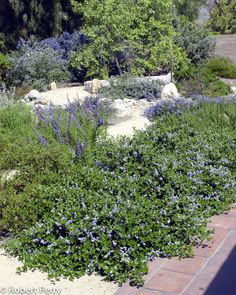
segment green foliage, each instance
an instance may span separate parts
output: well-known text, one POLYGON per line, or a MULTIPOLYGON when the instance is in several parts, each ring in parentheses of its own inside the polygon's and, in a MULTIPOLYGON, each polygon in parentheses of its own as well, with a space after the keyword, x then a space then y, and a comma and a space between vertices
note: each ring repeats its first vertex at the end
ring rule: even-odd
POLYGON ((149 0, 144 0, 140 1, 134 5, 132 0, 125 1, 123 0, 106 0, 101 3, 95 0, 87 0, 82 3, 72 0, 71 1, 74 6, 75 11, 83 15, 83 23, 82 32, 89 38, 90 42, 83 47, 78 53, 74 60, 73 65, 81 69, 87 69, 87 77, 95 77, 106 78, 113 73, 120 75, 125 72, 129 72, 134 75, 147 74, 154 72, 163 67, 176 69, 176 67, 183 66, 187 61, 185 54, 173 41, 174 32, 171 21, 171 0, 162 1, 158 0, 153 1, 149 0), (172 58, 166 56, 170 52, 172 58))
POLYGON ((219 1, 215 1, 215 5, 212 10, 211 12, 210 19, 208 25, 212 31, 220 32, 221 34, 236 33, 236 0, 223 0, 219 1))
POLYGON ((199 14, 199 10, 201 5, 206 1, 202 0, 173 0, 173 2, 177 11, 178 14, 187 18, 192 21, 196 20, 199 14))
POLYGON ((103 87, 99 90, 99 96, 102 98, 108 98, 112 100, 119 99, 125 99, 123 98, 134 99, 138 100, 141 99, 154 100, 160 98, 161 92, 161 88, 159 84, 157 82, 153 81, 145 81, 141 79, 137 78, 133 78, 131 77, 127 78, 126 76, 119 79, 111 80, 110 79, 111 86, 103 87))
POLYGON ((236 79, 236 65, 233 64, 230 59, 222 57, 216 57, 209 60, 206 65, 207 69, 208 69, 213 73, 218 76, 223 78, 236 79))
POLYGON ((174 115, 157 118, 157 122, 145 131, 137 132, 133 138, 107 139, 98 141, 92 164, 85 161, 75 161, 63 144, 44 147, 35 143, 33 137, 23 144, 24 135, 18 145, 13 144, 11 138, 14 134, 9 134, 5 128, 4 140, 0 140, 0 145, 7 146, 8 153, 1 155, 0 169, 18 168, 20 173, 12 180, 0 185, 0 229, 19 234, 5 246, 12 254, 17 255, 24 264, 22 270, 38 268, 47 272, 51 278, 63 276, 72 278, 96 271, 108 278, 122 283, 129 279, 132 284, 138 285, 142 282, 141 275, 147 272, 147 260, 159 255, 184 257, 192 254, 192 246, 209 235, 206 225, 209 217, 229 209, 231 204, 235 201, 236 159, 236 102, 206 104, 200 108, 185 112, 181 115, 174 115))
POLYGON ((21 38, 28 39, 31 35, 41 39, 60 34, 63 30, 72 31, 80 25, 80 17, 72 11, 69 1, 57 0, 16 0, 0 0, 0 28, 1 36, 5 43, 7 48, 15 48, 18 41, 21 38))
POLYGON ((71 75, 68 69, 68 61, 63 58, 61 51, 55 50, 46 44, 42 44, 33 40, 32 38, 27 41, 21 40, 18 46, 18 50, 13 52, 9 57, 9 59, 12 65, 11 71, 9 73, 7 81, 8 84, 18 87, 30 87, 35 88, 42 91, 47 89, 49 84, 54 81, 60 82, 69 81, 71 75))
POLYGON ((193 64, 197 64, 213 55, 215 47, 215 42, 214 38, 210 37, 208 32, 205 28, 201 27, 194 23, 189 21, 184 18, 180 18, 174 21, 177 23, 175 24, 176 30, 178 34, 176 37, 176 41, 179 46, 186 52, 187 56, 193 64))
POLYGON ((175 75, 178 80, 178 87, 181 93, 186 97, 190 97, 198 95, 203 95, 207 96, 212 97, 224 96, 232 93, 230 85, 222 81, 210 70, 204 65, 197 66, 192 66, 189 71, 183 72, 178 72, 179 76, 175 75))
POLYGON ((10 68, 10 63, 6 55, 5 55, 0 52, 0 83, 5 80, 5 77, 7 70, 11 69, 10 68))

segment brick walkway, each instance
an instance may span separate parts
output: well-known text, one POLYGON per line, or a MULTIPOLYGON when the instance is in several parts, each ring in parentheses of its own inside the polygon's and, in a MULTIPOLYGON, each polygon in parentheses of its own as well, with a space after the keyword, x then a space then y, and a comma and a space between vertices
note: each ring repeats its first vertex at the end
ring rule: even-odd
POLYGON ((164 258, 159 258, 153 262, 149 262, 149 273, 144 277, 145 283, 143 287, 138 289, 131 287, 127 283, 118 290, 114 295, 236 295, 236 206, 227 214, 223 214, 212 218, 208 226, 215 229, 215 233, 213 237, 213 241, 204 243, 203 245, 194 248, 195 257, 180 260, 174 258, 170 259, 164 258))

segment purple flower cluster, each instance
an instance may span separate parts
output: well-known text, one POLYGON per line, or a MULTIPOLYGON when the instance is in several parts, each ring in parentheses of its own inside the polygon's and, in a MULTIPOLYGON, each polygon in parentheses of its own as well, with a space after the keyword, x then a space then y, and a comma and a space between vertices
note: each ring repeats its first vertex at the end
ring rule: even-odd
POLYGON ((68 59, 71 55, 72 53, 78 51, 82 46, 82 45, 88 41, 86 36, 84 34, 80 33, 81 32, 77 30, 72 33, 65 32, 62 34, 56 37, 49 38, 42 41, 41 42, 41 43, 51 47, 52 48, 57 51, 62 51, 63 53, 63 58, 68 59))
POLYGON ((82 104, 79 100, 74 102, 69 101, 65 109, 65 110, 52 107, 51 104, 48 108, 36 107, 34 111, 37 117, 37 127, 36 134, 41 144, 48 145, 51 140, 56 139, 57 143, 68 145, 78 159, 84 151, 85 151, 89 144, 95 144, 98 135, 100 127, 104 125, 106 118, 112 113, 112 106, 109 102, 107 104, 100 102, 97 98, 87 97, 82 104))
POLYGON ((227 98, 221 98, 219 97, 215 98, 211 98, 204 96, 197 96, 192 99, 183 98, 179 98, 172 100, 160 100, 153 106, 145 110, 144 114, 149 120, 153 120, 153 119, 162 115, 174 114, 181 114, 184 110, 189 109, 196 108, 200 106, 205 103, 209 103, 220 104, 229 102, 235 102, 236 104, 236 96, 231 97, 227 98))
POLYGON ((29 86, 34 87, 40 90, 44 90, 50 82, 55 81, 61 82, 70 80, 70 73, 68 69, 68 61, 63 57, 64 52, 61 50, 55 50, 48 45, 41 42, 35 41, 31 39, 27 41, 21 39, 18 45, 17 51, 12 53, 12 54, 9 58, 9 60, 13 66, 9 74, 9 81, 12 85, 17 86, 29 86))
POLYGON ((62 35, 40 41, 35 40, 33 37, 28 40, 20 39, 17 46, 17 50, 10 56, 9 60, 13 66, 9 76, 10 83, 15 86, 29 86, 43 90, 44 90, 51 81, 64 82, 74 79, 73 75, 75 70, 69 66, 72 55, 81 48, 81 47, 88 39, 78 31, 74 31, 73 33, 64 32, 62 35))

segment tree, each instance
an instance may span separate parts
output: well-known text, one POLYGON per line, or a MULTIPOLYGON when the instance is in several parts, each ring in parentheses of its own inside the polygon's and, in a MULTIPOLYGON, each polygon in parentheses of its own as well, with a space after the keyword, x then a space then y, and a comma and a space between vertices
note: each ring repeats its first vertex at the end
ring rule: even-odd
POLYGON ((177 11, 177 14, 182 16, 182 15, 186 17, 190 20, 192 21, 196 20, 199 14, 199 10, 201 5, 207 2, 205 1, 207 0, 173 0, 173 2, 177 11))
MULTIPOLYGON (((83 18, 83 23, 82 32, 89 38, 89 42, 79 51, 74 61, 74 65, 81 69, 86 67, 87 71, 87 77, 97 77, 106 78, 111 74, 121 74, 125 72, 129 72, 133 74, 150 74, 163 67, 171 69, 169 64, 166 60, 165 54, 169 47, 169 42, 172 42, 175 33, 171 21, 171 0, 141 0, 137 1, 131 0, 105 0, 101 1, 93 0, 86 0, 82 3, 79 3, 75 0, 70 0, 73 6, 75 11, 82 14, 83 18)), ((183 51, 177 45, 173 43, 172 50, 175 65, 186 62, 186 57, 183 51)))
POLYGON ((219 32, 222 34, 231 33, 236 33, 236 0, 215 0, 215 4, 212 10, 210 15, 210 19, 208 24, 210 28, 214 31, 219 32))
POLYGON ((20 38, 24 38, 26 39, 32 35, 40 39, 46 38, 52 36, 58 35, 65 30, 71 31, 75 28, 77 28, 80 23, 80 17, 72 11, 70 3, 68 1, 60 0, 0 0, 0 28, 1 34, 0 39, 4 39, 7 46, 14 47, 20 38))

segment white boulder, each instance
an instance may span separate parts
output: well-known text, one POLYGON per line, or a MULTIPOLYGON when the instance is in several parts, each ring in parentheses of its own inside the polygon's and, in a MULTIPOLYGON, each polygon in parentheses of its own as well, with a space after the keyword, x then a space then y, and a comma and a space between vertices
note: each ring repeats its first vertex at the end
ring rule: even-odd
POLYGON ((94 94, 98 93, 99 89, 102 87, 110 87, 110 82, 106 80, 102 80, 94 79, 92 81, 88 81, 84 82, 84 87, 85 91, 90 92, 88 93, 94 94))
POLYGON ((11 180, 20 173, 19 170, 5 170, 7 171, 3 171, 1 177, 1 181, 4 182, 11 180))
POLYGON ((157 82, 158 83, 161 85, 167 85, 171 83, 171 73, 169 73, 165 75, 153 76, 148 77, 147 76, 148 80, 157 82))
POLYGON ((53 90, 57 89, 57 85, 56 82, 52 82, 51 84, 50 82, 50 89, 53 90))
POLYGON ((160 85, 165 85, 171 83, 171 73, 169 73, 165 75, 151 76, 147 76, 134 78, 130 79, 133 80, 137 82, 156 82, 160 85))
POLYGON ((161 100, 162 99, 176 98, 180 97, 180 96, 176 87, 174 83, 170 83, 166 85, 165 85, 162 90, 161 96, 161 100))
POLYGON ((124 117, 129 115, 130 111, 130 109, 128 105, 121 99, 115 99, 113 103, 113 107, 115 108, 117 117, 124 117))
POLYGON ((31 101, 36 100, 41 98, 41 96, 39 92, 40 91, 38 91, 34 89, 30 91, 26 96, 26 98, 27 98, 31 101))

